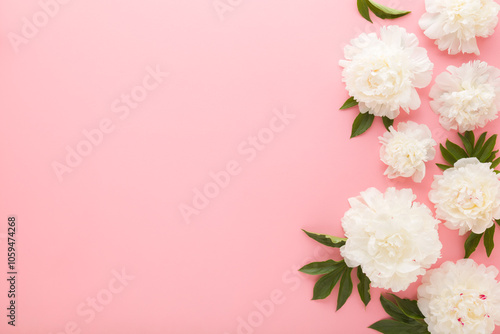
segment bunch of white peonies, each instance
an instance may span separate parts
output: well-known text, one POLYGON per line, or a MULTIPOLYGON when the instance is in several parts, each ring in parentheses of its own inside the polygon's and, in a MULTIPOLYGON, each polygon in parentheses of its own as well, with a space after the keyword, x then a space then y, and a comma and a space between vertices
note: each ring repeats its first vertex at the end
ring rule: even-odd
MULTIPOLYGON (((460 260, 456 263, 446 262, 439 268, 426 272, 441 256, 442 245, 439 239, 437 228, 441 218, 448 229, 459 230, 460 235, 470 232, 481 235, 500 218, 500 175, 492 168, 499 164, 494 147, 496 136, 485 142, 486 133, 476 143, 472 131, 497 118, 500 107, 500 69, 477 60, 463 64, 459 67, 449 66, 446 71, 438 75, 429 95, 431 108, 439 117, 439 121, 445 129, 468 133, 461 136, 465 150, 448 140, 441 148, 444 157, 453 167, 441 165, 444 174, 435 176, 428 196, 436 210, 436 219, 428 207, 417 202, 412 190, 389 188, 383 193, 374 188, 369 188, 358 196, 349 199, 350 209, 343 215, 342 224, 346 238, 340 251, 346 265, 351 268, 358 267, 369 279, 371 286, 391 290, 395 292, 404 290, 421 275, 425 275, 418 290, 418 307, 426 319, 412 308, 410 315, 404 312, 404 307, 411 307, 415 301, 406 301, 404 305, 395 304, 404 314, 388 313, 394 318, 390 323, 382 321, 372 328, 381 331, 387 324, 389 332, 411 327, 420 332, 428 331, 433 334, 492 333, 496 325, 500 325, 500 284, 496 280, 498 269, 477 264, 472 260, 460 260)), ((342 68, 342 79, 351 97, 341 109, 358 105, 361 114, 359 124, 365 122, 363 131, 373 123, 373 115, 383 117, 388 130, 380 139, 380 158, 387 167, 384 174, 391 178, 410 177, 416 182, 421 182, 426 174, 426 163, 434 159, 436 143, 428 126, 410 121, 392 127, 392 120, 398 116, 401 108, 407 113, 420 107, 421 103, 417 90, 431 84, 433 65, 415 35, 398 26, 388 26, 380 28, 380 35, 362 33, 343 49, 345 59, 338 62, 342 68)), ((498 22, 499 4, 493 0, 425 0, 426 12, 418 22, 427 37, 434 39, 440 50, 448 50, 448 54, 467 53, 479 54, 476 37, 490 37, 498 22)), ((371 2, 371 9, 378 8, 371 2)))

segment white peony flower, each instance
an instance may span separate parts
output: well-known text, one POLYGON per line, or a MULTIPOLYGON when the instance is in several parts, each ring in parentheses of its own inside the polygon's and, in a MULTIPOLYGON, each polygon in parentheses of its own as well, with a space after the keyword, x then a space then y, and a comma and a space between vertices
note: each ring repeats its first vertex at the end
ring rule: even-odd
POLYGON ((436 151, 433 147, 437 144, 432 138, 431 132, 427 126, 423 124, 420 125, 414 122, 410 121, 406 123, 399 123, 397 132, 391 125, 388 132, 378 139, 382 144, 380 151, 380 158, 388 167, 384 174, 390 178, 403 177, 412 177, 415 182, 421 182, 425 174, 425 162, 434 159, 436 151))
POLYGON ((430 92, 430 97, 434 100, 429 103, 436 114, 440 115, 440 123, 447 130, 454 129, 460 132, 471 131, 478 127, 483 127, 488 122, 497 118, 497 113, 500 108, 500 70, 492 66, 488 66, 487 62, 476 61, 463 64, 460 68, 452 66, 447 67, 448 72, 444 72, 437 76, 436 83, 432 88, 430 92))
POLYGON ((385 116, 393 120, 398 114, 401 108, 407 112, 419 108, 421 101, 415 88, 424 88, 431 82, 433 65, 427 55, 427 51, 423 48, 418 46, 418 39, 413 33, 407 33, 405 29, 397 26, 381 27, 379 39, 375 33, 367 34, 363 33, 351 41, 351 45, 347 45, 344 50, 346 60, 342 60, 338 63, 344 68, 342 73, 344 82, 349 93, 359 104, 360 113, 370 113, 376 116, 385 116))
POLYGON ((424 34, 431 39, 435 39, 439 49, 443 51, 447 49, 449 54, 457 54, 458 52, 479 54, 479 50, 476 42, 476 37, 487 37, 493 34, 498 21, 497 15, 500 9, 500 5, 493 0, 425 0, 426 11, 420 19, 419 22, 420 27, 424 30, 424 34))
POLYGON ((457 161, 453 167, 444 171, 442 175, 436 175, 432 184, 432 189, 429 193, 429 200, 435 204, 437 217, 446 221, 445 226, 453 230, 458 229, 461 236, 470 230, 476 234, 480 234, 493 225, 493 219, 500 219, 500 175, 496 174, 490 167, 492 163, 482 163, 476 158, 465 158, 457 161))
POLYGON ((411 189, 398 190, 389 187, 384 194, 374 188, 369 188, 357 197, 348 199, 351 207, 342 218, 342 224, 347 240, 345 245, 339 249, 348 267, 355 267, 360 265, 362 270, 369 278, 372 286, 391 290, 395 292, 407 289, 410 283, 415 282, 418 276, 424 274, 426 269, 436 262, 439 257, 442 246, 439 240, 437 229, 439 221, 433 217, 429 208, 422 204, 413 202, 416 198, 411 189))
POLYGON ((492 266, 477 265, 473 259, 460 259, 456 264, 448 261, 439 268, 428 271, 422 280, 422 284, 418 289, 418 306, 425 317, 425 321, 428 325, 428 329, 431 334, 492 334, 496 325, 500 325, 500 285, 495 279, 498 274, 498 270, 492 266))

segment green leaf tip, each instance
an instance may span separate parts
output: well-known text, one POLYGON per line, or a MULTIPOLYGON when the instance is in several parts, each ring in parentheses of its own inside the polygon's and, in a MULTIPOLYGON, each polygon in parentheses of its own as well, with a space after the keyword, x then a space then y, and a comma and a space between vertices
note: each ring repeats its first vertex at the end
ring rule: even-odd
POLYGON ((353 138, 362 134, 367 130, 370 128, 373 123, 374 119, 374 115, 367 112, 365 113, 359 113, 357 117, 355 119, 352 126, 352 129, 350 138, 353 138))
POLYGON ((395 119, 391 119, 387 117, 383 116, 382 119, 384 126, 388 132, 389 130, 390 132, 390 127, 393 126, 394 120, 395 119))
POLYGON ((346 267, 343 274, 342 278, 340 282, 339 292, 337 300, 337 306, 336 310, 338 311, 345 303, 351 294, 353 289, 353 284, 351 276, 352 268, 346 267))
POLYGON ((353 97, 349 97, 345 102, 340 108, 340 110, 344 110, 355 106, 359 104, 358 103, 353 97))
POLYGON ((378 17, 382 19, 393 19, 401 17, 411 13, 410 11, 399 10, 382 5, 372 0, 357 0, 358 11, 363 18, 372 23, 373 23, 370 17, 370 11, 378 17))
POLYGON ((494 248, 494 236, 496 225, 494 224, 484 232, 484 240, 483 238, 485 248, 486 250, 487 255, 489 258, 494 248))
POLYGON ((342 276, 345 271, 347 267, 345 264, 342 266, 340 266, 333 271, 321 277, 316 283, 313 289, 313 295, 312 300, 324 299, 330 295, 333 289, 342 276))
POLYGON ((380 301, 387 314, 393 318, 389 319, 385 319, 372 324, 369 328, 385 334, 400 334, 404 333, 419 334, 429 334, 428 327, 424 320, 424 316, 421 312, 415 300, 404 299, 400 298, 393 294, 391 294, 395 301, 392 301, 386 298, 382 294, 380 297, 380 301))
POLYGON ((371 300, 370 289, 370 283, 371 283, 368 277, 364 273, 361 268, 361 266, 357 266, 357 276, 359 280, 358 287, 357 285, 359 295, 361 299, 365 306, 366 307, 370 301, 371 300))
POLYGON ((338 261, 338 262, 330 259, 330 260, 325 261, 321 262, 313 262, 306 265, 299 269, 299 271, 310 275, 320 275, 327 274, 339 268, 340 267, 344 267, 345 265, 344 261, 338 261))
POLYGON ((330 247, 339 248, 345 244, 346 238, 341 238, 325 234, 319 234, 307 231, 303 229, 302 230, 303 232, 311 238, 316 241, 322 244, 330 247))
POLYGON ((475 234, 477 233, 470 232, 470 234, 466 240, 465 245, 464 243, 465 253, 464 258, 469 258, 471 254, 475 251, 483 235, 484 234, 475 234))

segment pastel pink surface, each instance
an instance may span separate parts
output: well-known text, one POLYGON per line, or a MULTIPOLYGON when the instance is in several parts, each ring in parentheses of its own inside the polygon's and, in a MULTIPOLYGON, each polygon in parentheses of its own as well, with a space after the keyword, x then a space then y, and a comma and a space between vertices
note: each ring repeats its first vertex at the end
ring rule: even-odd
MULTIPOLYGON (((424 182, 384 178, 377 137, 385 131, 379 121, 362 137, 348 139, 356 110, 337 110, 347 97, 338 62, 343 56, 343 46, 360 33, 378 31, 381 25, 397 24, 416 34, 435 65, 434 77, 447 67, 478 58, 499 68, 500 34, 479 41, 481 56, 449 56, 423 35, 417 23, 424 10, 423 1, 382 3, 413 11, 409 16, 392 21, 375 20, 371 25, 357 14, 356 1, 239 1, 220 18, 211 1, 71 1, 61 6, 52 19, 16 53, 8 39, 9 32, 20 33, 24 17, 30 18, 41 9, 37 0, 3 3, 0 24, 3 41, 0 45, 0 147, 3 157, 0 178, 0 236, 6 237, 8 215, 18 217, 18 316, 15 329, 7 325, 7 281, 0 278, 0 333, 174 333, 178 334, 293 333, 373 333, 366 327, 385 316, 378 300, 381 290, 372 289, 372 301, 366 309, 355 294, 340 311, 335 312, 336 292, 324 301, 310 301, 315 278, 296 272, 306 262, 340 256, 306 237, 301 229, 342 236, 340 219, 348 207, 347 199, 372 186, 380 189, 413 187, 419 201, 430 205, 427 195, 433 175, 441 172, 430 162, 424 182), (80 164, 59 179, 53 169, 54 162, 64 163, 68 146, 74 150, 85 137, 81 131, 96 129, 104 118, 114 127, 80 164), (127 117, 112 108, 114 101, 143 83, 148 67, 170 73, 127 117), (223 171, 231 162, 240 168, 209 202, 186 220, 179 209, 192 203, 196 189, 201 190, 212 181, 211 173, 223 171), (271 126, 277 111, 293 114, 254 155, 244 149, 254 135, 271 126), (107 301, 90 320, 89 298, 107 301), (123 270, 131 277, 121 287, 115 273, 123 270)), ((442 129, 428 102, 429 87, 421 90, 422 108, 398 119, 428 124, 438 142, 457 136, 442 129)), ((442 226, 439 230, 444 249, 440 262, 462 258, 464 238, 442 226)), ((489 265, 500 263, 500 249, 488 259, 480 246, 473 259, 489 265)), ((7 246, 5 238, 0 239, 1 278, 6 271, 7 246)), ((416 298, 417 281, 400 296, 416 298)), ((485 130, 498 132, 498 121, 493 121, 485 130)))

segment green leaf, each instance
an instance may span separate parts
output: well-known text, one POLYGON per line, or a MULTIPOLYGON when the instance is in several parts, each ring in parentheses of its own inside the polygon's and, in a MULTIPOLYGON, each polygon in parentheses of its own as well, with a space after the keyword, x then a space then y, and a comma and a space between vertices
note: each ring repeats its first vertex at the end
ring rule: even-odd
POLYGON ((494 247, 494 237, 495 229, 496 225, 494 223, 490 228, 486 229, 485 233, 484 234, 484 240, 483 238, 485 249, 486 247, 486 252, 488 257, 490 256, 494 247))
POLYGON ((468 258, 476 249, 480 241, 483 234, 476 234, 472 232, 471 232, 465 243, 464 247, 465 249, 465 254, 464 258, 468 258))
POLYGON ((351 97, 346 100, 346 101, 340 108, 340 110, 342 110, 350 108, 355 106, 359 104, 358 103, 353 97, 351 97))
POLYGON ((365 113, 359 113, 359 114, 355 119, 352 126, 351 138, 353 138, 359 135, 360 135, 370 128, 373 123, 374 119, 374 115, 367 112, 365 113))
POLYGON ((485 162, 492 153, 496 143, 497 136, 498 135, 494 134, 486 141, 481 149, 478 154, 477 157, 481 162, 485 162))
POLYGON ((440 145, 440 150, 443 157, 449 164, 453 166, 454 164, 457 160, 441 143, 440 145))
POLYGON ((310 275, 321 275, 329 273, 340 267, 345 267, 345 263, 344 260, 336 262, 337 261, 331 260, 326 260, 328 261, 310 263, 302 267, 299 271, 310 275))
POLYGON ((341 277, 344 272, 346 267, 341 267, 321 277, 316 283, 313 289, 313 295, 312 300, 324 299, 330 295, 333 289, 341 277))
POLYGON ((470 130, 463 135, 459 133, 458 134, 464 146, 468 156, 470 156, 473 154, 474 146, 474 135, 470 130), (471 137, 469 133, 468 135, 468 132, 472 133, 472 138, 471 137))
POLYGON ((495 220, 498 225, 500 226, 500 219, 496 220, 495 220))
POLYGON ((500 163, 500 158, 498 158, 492 162, 491 168, 493 169, 497 167, 500 163))
POLYGON ((497 150, 493 151, 490 155, 485 161, 486 162, 493 162, 495 160, 496 156, 499 151, 500 150, 497 150))
POLYGON ((337 306, 336 310, 338 311, 345 303, 351 294, 353 289, 353 285, 351 277, 351 274, 352 268, 347 267, 344 272, 344 273, 340 282, 339 292, 337 300, 337 306))
POLYGON ((358 10, 362 17, 366 19, 368 21, 372 23, 373 23, 370 17, 370 15, 367 1, 365 0, 357 0, 357 4, 358 10))
POLYGON ((402 299, 397 296, 393 294, 390 294, 394 297, 399 308, 405 315, 413 319, 424 319, 425 317, 421 312, 419 308, 418 309, 417 301, 415 300, 406 299, 402 299))
POLYGON ((464 134, 464 136, 473 146, 475 142, 475 137, 473 131, 467 131, 464 134))
POLYGON ((425 323, 415 321, 411 323, 404 323, 393 320, 385 319, 387 320, 382 320, 375 323, 368 327, 382 333, 387 334, 430 334, 425 323))
POLYGON ((380 297, 380 301, 383 307, 387 314, 393 318, 398 321, 401 321, 406 323, 410 323, 413 319, 409 317, 398 307, 398 305, 387 299, 382 295, 380 297))
POLYGON ((394 119, 391 119, 385 116, 382 117, 383 123, 384 125, 387 130, 388 132, 391 125, 392 126, 394 122, 394 119))
POLYGON ((487 132, 485 132, 481 134, 476 143, 474 147, 474 149, 473 156, 477 157, 483 146, 484 142, 486 138, 487 132))
POLYGON ((452 166, 442 164, 436 163, 436 166, 440 168, 440 169, 444 171, 445 170, 450 169, 448 168, 452 168, 452 166))
POLYGON ((330 247, 339 248, 345 244, 346 238, 341 238, 329 235, 324 234, 320 234, 309 232, 305 230, 303 230, 309 237, 313 239, 322 244, 330 247))
POLYGON ((365 306, 367 306, 371 299, 370 290, 370 281, 368 277, 364 274, 361 268, 361 266, 358 266, 357 271, 357 276, 359 280, 359 282, 357 286, 359 295, 365 306))
POLYGON ((385 19, 393 19, 406 15, 410 13, 410 11, 404 11, 391 8, 382 5, 375 2, 371 0, 367 0, 367 3, 370 9, 374 14, 380 18, 385 19))
POLYGON ((456 144, 448 140, 446 140, 446 147, 447 149, 453 156, 457 161, 463 158, 467 158, 468 156, 465 150, 456 144))

